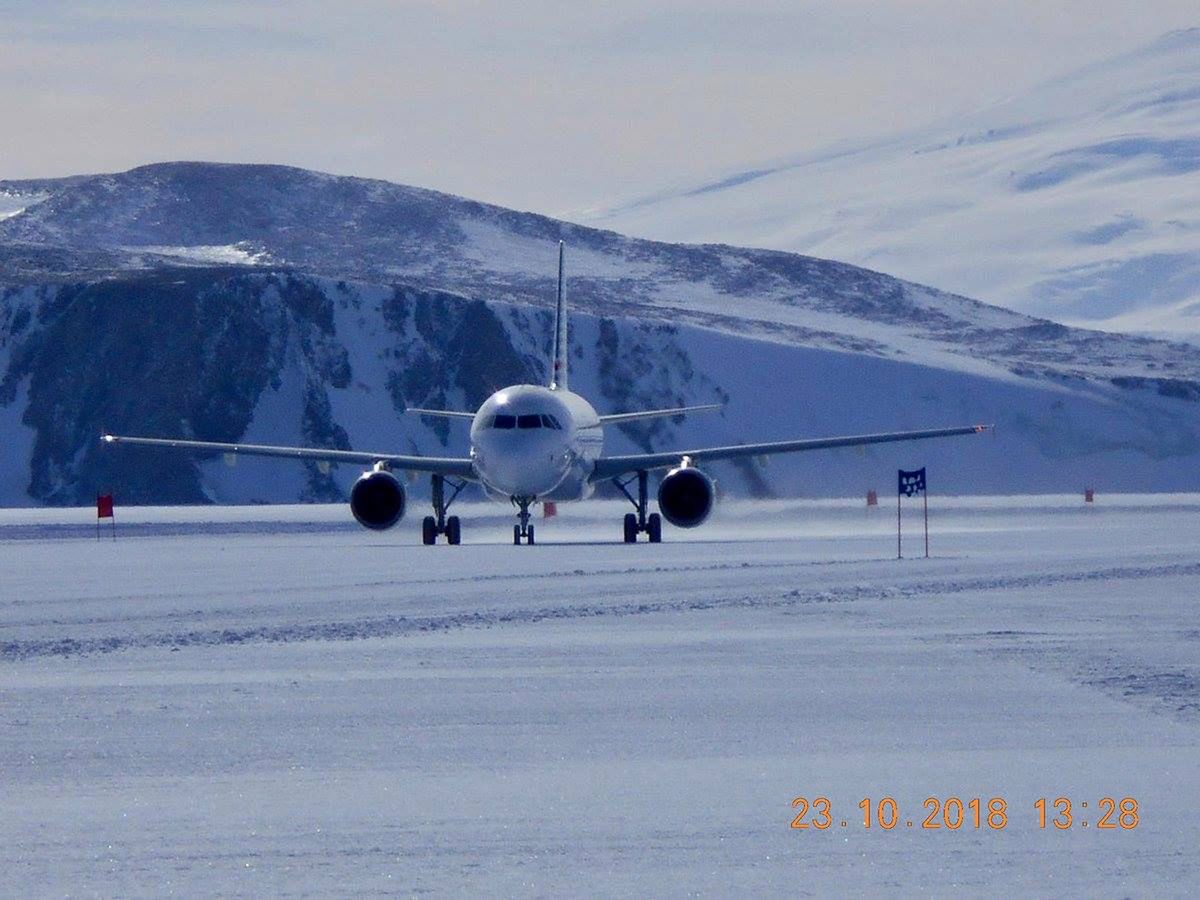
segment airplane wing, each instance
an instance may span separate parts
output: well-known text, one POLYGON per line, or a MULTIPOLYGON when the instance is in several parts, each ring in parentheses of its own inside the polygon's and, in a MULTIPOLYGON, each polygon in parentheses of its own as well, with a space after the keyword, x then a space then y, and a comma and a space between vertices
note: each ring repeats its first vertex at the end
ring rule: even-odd
POLYGON ((425 457, 320 448, 302 448, 121 436, 106 434, 101 439, 106 444, 122 444, 164 447, 203 452, 213 452, 331 462, 370 465, 382 462, 392 469, 418 471, 473 480, 478 480, 470 458, 453 458, 425 457))
POLYGON ((668 409, 664 409, 605 415, 599 416, 600 423, 604 425, 617 424, 630 421, 653 418, 674 416, 692 412, 717 410, 721 408, 721 404, 706 404, 668 409))
POLYGON ((634 471, 676 467, 686 455, 695 463, 725 459, 843 447, 974 434, 981 433, 995 426, 975 425, 970 426, 929 430, 885 433, 852 436, 784 441, 682 450, 623 456, 602 457, 596 461, 591 481, 596 482, 634 471))

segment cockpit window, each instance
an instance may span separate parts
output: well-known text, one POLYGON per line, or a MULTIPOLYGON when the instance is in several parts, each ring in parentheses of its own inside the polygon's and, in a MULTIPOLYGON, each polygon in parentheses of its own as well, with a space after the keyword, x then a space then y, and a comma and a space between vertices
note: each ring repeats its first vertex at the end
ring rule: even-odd
POLYGON ((560 422, 555 416, 546 414, 527 414, 518 416, 503 414, 498 414, 485 421, 484 427, 502 429, 534 429, 543 428, 562 431, 563 427, 560 422))

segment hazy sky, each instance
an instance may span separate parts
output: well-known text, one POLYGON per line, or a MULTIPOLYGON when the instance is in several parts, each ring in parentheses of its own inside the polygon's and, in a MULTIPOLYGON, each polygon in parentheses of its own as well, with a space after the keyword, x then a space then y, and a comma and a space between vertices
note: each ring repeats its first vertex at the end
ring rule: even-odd
POLYGON ((277 162, 432 187, 506 205, 557 214, 733 170, 837 141, 886 133, 1003 99, 1051 76, 1143 44, 1171 29, 1200 25, 1196 0, 1017 2, 1010 0, 840 0, 836 2, 727 2, 723 0, 474 3, 361 0, 283 2, 0 0, 0 179, 118 170, 168 159, 277 162))

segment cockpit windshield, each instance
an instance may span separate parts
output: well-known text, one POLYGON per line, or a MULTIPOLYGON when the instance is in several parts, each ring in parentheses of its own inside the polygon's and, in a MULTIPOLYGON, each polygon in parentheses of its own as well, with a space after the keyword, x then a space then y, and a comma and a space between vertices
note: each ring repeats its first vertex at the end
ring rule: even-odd
POLYGON ((484 427, 509 430, 514 429, 534 429, 543 428, 562 431, 563 427, 555 416, 547 414, 525 414, 517 416, 506 414, 497 414, 486 421, 484 427))

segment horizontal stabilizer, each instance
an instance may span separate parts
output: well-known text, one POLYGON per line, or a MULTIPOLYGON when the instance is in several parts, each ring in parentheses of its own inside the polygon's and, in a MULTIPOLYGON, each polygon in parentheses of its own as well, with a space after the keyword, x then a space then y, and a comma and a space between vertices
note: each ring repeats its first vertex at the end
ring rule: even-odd
POLYGON ((710 411, 722 409, 721 404, 708 404, 675 408, 606 415, 599 416, 600 423, 607 425, 652 418, 669 417, 699 411, 710 411))
POLYGON ((407 413, 417 414, 434 417, 451 418, 474 419, 475 413, 469 412, 426 409, 421 408, 407 408, 403 411, 407 413))

